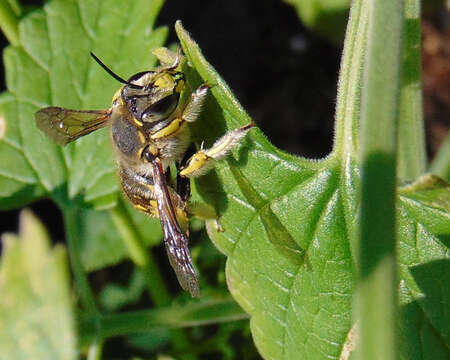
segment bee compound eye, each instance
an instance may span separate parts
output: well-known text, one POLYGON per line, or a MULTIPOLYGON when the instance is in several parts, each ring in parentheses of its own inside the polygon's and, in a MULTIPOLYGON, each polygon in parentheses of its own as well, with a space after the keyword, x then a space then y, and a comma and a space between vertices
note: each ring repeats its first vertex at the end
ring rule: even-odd
POLYGON ((176 108, 178 104, 179 98, 179 93, 174 93, 169 95, 146 108, 142 114, 142 120, 149 122, 157 121, 169 116, 176 108))

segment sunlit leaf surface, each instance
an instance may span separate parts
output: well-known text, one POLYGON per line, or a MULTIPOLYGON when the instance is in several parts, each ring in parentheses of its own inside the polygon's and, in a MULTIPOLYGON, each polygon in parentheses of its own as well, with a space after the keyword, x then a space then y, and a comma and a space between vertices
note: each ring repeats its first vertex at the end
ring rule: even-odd
POLYGON ((32 359, 61 360, 78 359, 77 353, 74 316, 72 312, 72 303, 66 255, 63 247, 50 248, 48 236, 41 223, 28 211, 23 211, 20 220, 20 230, 19 235, 11 234, 5 234, 1 237, 4 250, 0 264, 0 357, 11 360, 32 359))
MULTIPOLYGON (((208 227, 210 236, 216 245, 228 257, 226 271, 229 288, 236 300, 251 316, 252 334, 259 350, 265 359, 324 359, 340 357, 348 334, 352 326, 351 309, 355 278, 355 257, 354 240, 356 216, 359 202, 357 194, 360 177, 355 152, 334 153, 324 160, 312 161, 291 156, 274 148, 258 130, 251 132, 247 140, 225 164, 218 166, 217 170, 198 180, 196 185, 201 196, 215 205, 219 212, 224 232, 216 232, 211 223, 208 227)), ((402 291, 410 294, 408 303, 416 306, 415 310, 424 317, 428 327, 424 329, 413 328, 411 324, 401 323, 402 329, 418 336, 420 331, 426 335, 415 345, 425 349, 436 343, 435 353, 448 353, 448 315, 444 309, 450 300, 450 295, 445 285, 449 262, 448 241, 450 227, 449 186, 444 182, 438 182, 429 192, 429 185, 420 190, 414 187, 399 196, 399 254, 402 291), (443 274, 441 278, 431 278, 430 270, 443 274)), ((205 131, 221 132, 223 128, 233 128, 250 122, 249 116, 245 113, 224 82, 203 57, 198 47, 178 22, 177 29, 184 51, 198 73, 191 76, 193 82, 199 74, 202 80, 215 85, 212 89, 213 96, 202 118, 209 126, 202 125, 204 138, 212 138, 205 131)), ((406 336, 402 343, 407 352, 411 338, 406 336)), ((423 350, 413 358, 421 359, 426 358, 423 350)), ((351 148, 351 139, 345 139, 344 147, 351 148)))

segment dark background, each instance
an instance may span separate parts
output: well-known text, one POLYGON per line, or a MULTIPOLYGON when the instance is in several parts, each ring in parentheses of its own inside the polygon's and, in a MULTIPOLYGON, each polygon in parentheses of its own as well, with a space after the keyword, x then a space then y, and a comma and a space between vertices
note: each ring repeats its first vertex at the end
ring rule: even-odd
MULTIPOLYGON (((182 1, 168 0, 158 18, 157 25, 169 25, 171 30, 167 44, 177 41, 173 27, 176 20, 181 19, 184 26, 198 43, 205 56, 229 85, 243 106, 271 141, 281 149, 310 158, 322 158, 330 152, 332 145, 337 82, 342 44, 334 43, 306 29, 300 22, 295 9, 279 0, 244 1, 240 0, 196 0, 182 1)), ((442 9, 427 14, 423 29, 424 37, 424 105, 427 135, 427 149, 431 159, 434 155, 449 129, 450 107, 450 38, 448 14, 442 9)), ((64 237, 62 218, 58 209, 50 200, 41 200, 29 206, 47 226, 53 240, 62 241, 64 237)), ((0 233, 7 231, 17 231, 18 210, 0 212, 0 233)), ((158 262, 167 265, 163 248, 157 250, 158 262)), ((21 1, 22 5, 41 6, 43 1, 21 1)), ((6 39, 1 35, 1 47, 8 45, 6 39)), ((4 90, 4 78, 2 69, 1 78, 4 90)))

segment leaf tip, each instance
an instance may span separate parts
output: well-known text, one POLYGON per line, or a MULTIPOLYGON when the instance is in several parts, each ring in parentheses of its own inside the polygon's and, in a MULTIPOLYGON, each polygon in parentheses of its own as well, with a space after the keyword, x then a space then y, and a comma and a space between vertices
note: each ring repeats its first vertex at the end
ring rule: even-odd
POLYGON ((22 238, 26 240, 30 240, 34 239, 34 241, 38 241, 38 239, 48 246, 48 241, 49 237, 47 232, 44 226, 37 217, 33 214, 31 210, 27 209, 21 210, 19 221, 19 233, 22 238))
POLYGON ((176 33, 180 32, 185 31, 184 26, 183 28, 182 21, 180 20, 176 20, 175 25, 175 30, 178 32, 176 33))

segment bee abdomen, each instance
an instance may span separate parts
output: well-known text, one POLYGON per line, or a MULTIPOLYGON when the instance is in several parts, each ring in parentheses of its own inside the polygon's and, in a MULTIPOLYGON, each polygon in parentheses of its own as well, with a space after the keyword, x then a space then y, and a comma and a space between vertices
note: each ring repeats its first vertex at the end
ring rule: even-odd
POLYGON ((122 188, 124 192, 135 207, 151 216, 158 217, 157 203, 154 197, 154 193, 153 178, 150 176, 144 176, 137 173, 131 169, 120 166, 119 173, 122 188))

